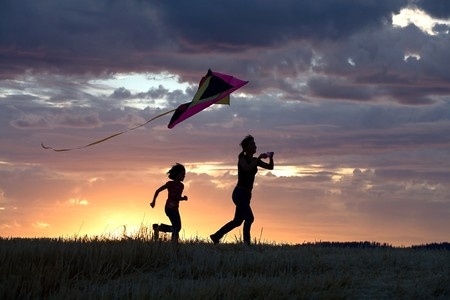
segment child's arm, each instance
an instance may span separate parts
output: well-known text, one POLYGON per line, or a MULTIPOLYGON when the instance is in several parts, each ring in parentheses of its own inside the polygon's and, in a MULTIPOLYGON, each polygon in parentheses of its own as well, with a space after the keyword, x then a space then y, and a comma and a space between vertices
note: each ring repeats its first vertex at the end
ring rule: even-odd
POLYGON ((150 204, 150 205, 153 209, 156 203, 156 200, 160 192, 166 189, 167 187, 165 183, 163 186, 162 186, 156 190, 154 195, 153 200, 150 204))

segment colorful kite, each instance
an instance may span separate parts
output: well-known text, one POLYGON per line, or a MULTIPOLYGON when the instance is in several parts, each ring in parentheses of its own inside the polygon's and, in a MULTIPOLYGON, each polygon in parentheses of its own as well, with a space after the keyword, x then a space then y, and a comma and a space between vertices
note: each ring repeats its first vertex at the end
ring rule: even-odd
POLYGON ((144 126, 154 120, 170 113, 174 112, 168 126, 170 129, 179 123, 205 109, 213 104, 230 104, 230 94, 249 82, 241 80, 232 76, 208 70, 207 74, 200 80, 198 90, 192 101, 181 105, 176 109, 165 112, 152 118, 144 123, 107 137, 83 146, 72 148, 57 149, 46 146, 41 142, 41 146, 45 149, 49 149, 58 152, 68 151, 85 148, 90 146, 95 145, 122 134, 144 126))
POLYGON ((244 81, 229 75, 219 73, 208 70, 208 73, 200 81, 198 90, 191 102, 180 105, 176 110, 169 123, 168 128, 172 128, 179 123, 192 116, 213 104, 229 104, 229 94, 230 94, 244 85, 248 83, 248 81, 244 81))

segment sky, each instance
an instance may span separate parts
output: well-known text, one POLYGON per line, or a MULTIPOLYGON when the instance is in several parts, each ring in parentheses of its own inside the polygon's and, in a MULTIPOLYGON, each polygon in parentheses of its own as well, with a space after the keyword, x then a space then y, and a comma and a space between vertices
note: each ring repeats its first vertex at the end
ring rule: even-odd
MULTIPOLYGON (((239 143, 248 133, 255 137, 258 152, 274 151, 275 168, 271 171, 259 169, 252 197, 252 207, 255 217, 251 236, 257 242, 294 244, 323 241, 371 241, 401 246, 450 241, 450 91, 450 3, 445 0, 396 0, 358 1, 346 0, 218 1, 212 6, 198 0, 180 1, 3 0, 0 4, 0 237, 56 237, 93 236, 112 237, 136 234, 154 223, 169 223, 164 213, 165 192, 161 193, 153 210, 149 205, 155 190, 169 180, 166 173, 174 163, 183 163, 187 169, 184 192, 190 199, 180 204, 182 222, 181 239, 205 239, 233 217, 234 211, 231 195, 237 179, 237 156, 241 150, 239 143), (78 147, 135 126, 191 100, 208 69, 237 77, 250 82, 232 94, 230 106, 213 106, 168 130, 170 115, 159 118, 145 126, 94 146, 69 152, 56 152, 42 148, 40 143, 57 148, 78 147)), ((242 226, 225 236, 224 242, 235 242, 242 237, 242 226)))

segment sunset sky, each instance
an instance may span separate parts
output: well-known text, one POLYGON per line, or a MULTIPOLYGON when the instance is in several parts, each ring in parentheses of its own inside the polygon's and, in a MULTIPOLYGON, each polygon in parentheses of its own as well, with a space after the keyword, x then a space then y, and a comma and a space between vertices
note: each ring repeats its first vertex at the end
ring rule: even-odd
MULTIPOLYGON (((258 152, 275 151, 275 170, 258 172, 252 200, 255 219, 251 236, 260 242, 295 243, 322 241, 373 241, 406 246, 425 243, 450 241, 450 3, 446 0, 398 0, 356 1, 351 0, 221 1, 180 1, 2 0, 0 6, 0 237, 69 237, 86 235, 121 236, 125 225, 128 234, 133 234, 139 227, 169 221, 164 212, 166 193, 161 193, 153 210, 149 205, 155 190, 168 180, 166 173, 176 161, 186 166, 185 193, 190 199, 179 204, 183 227, 180 235, 182 239, 197 237, 205 239, 234 216, 231 194, 237 178, 237 157, 241 149, 239 143, 248 134, 255 136, 258 152), (132 127, 190 100, 208 69, 235 76, 249 83, 231 95, 231 106, 214 106, 168 130, 170 115, 162 117, 143 127, 89 148, 67 152, 56 152, 42 148, 40 143, 57 148, 78 147, 132 127)), ((241 237, 242 226, 229 233, 224 240, 231 243, 241 237)))

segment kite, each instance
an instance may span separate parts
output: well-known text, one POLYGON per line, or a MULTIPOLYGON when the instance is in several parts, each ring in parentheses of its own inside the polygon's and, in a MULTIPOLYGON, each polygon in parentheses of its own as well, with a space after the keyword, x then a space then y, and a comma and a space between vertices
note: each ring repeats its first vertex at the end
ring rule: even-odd
POLYGON ((219 73, 208 70, 208 73, 200 81, 198 90, 191 102, 180 105, 175 111, 169 123, 168 128, 172 128, 179 123, 190 117, 213 104, 229 104, 229 94, 230 94, 244 85, 248 83, 248 81, 244 81, 229 75, 219 73))
POLYGON ((150 119, 144 123, 120 132, 114 134, 102 139, 80 147, 72 148, 63 148, 59 149, 47 146, 41 143, 42 148, 60 152, 75 150, 92 146, 103 142, 117 136, 144 126, 158 118, 174 112, 168 126, 169 130, 178 124, 210 106, 214 104, 230 104, 230 94, 248 83, 248 81, 244 81, 235 77, 225 74, 214 72, 209 69, 206 75, 200 80, 198 89, 191 102, 182 104, 177 108, 158 115, 150 119))

